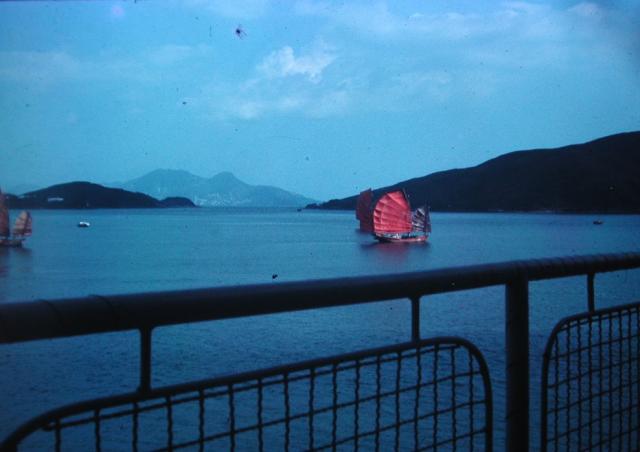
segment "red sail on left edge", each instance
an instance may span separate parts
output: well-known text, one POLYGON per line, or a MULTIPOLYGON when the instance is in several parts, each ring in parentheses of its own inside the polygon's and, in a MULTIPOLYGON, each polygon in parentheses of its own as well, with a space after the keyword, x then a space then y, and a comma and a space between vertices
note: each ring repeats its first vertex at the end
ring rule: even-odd
POLYGON ((32 234, 32 218, 29 212, 25 211, 21 212, 16 220, 12 231, 9 230, 9 212, 5 202, 4 196, 0 190, 0 246, 5 247, 21 247, 26 238, 32 234))
POLYGON ((359 194, 357 201, 356 212, 356 217, 360 223, 360 230, 366 232, 373 232, 373 222, 372 209, 373 193, 370 188, 363 191, 359 194))

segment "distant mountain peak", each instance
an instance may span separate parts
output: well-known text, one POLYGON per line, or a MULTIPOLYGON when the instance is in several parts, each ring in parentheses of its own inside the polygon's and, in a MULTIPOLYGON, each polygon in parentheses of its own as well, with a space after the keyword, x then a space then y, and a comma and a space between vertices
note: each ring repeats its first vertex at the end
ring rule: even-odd
POLYGON ((156 198, 164 198, 174 196, 186 197, 201 206, 235 206, 258 207, 301 207, 314 201, 300 195, 286 191, 277 187, 253 186, 242 181, 229 171, 220 172, 209 178, 197 176, 183 170, 158 169, 137 178, 116 186, 129 190, 143 193, 156 198))
POLYGON ((210 178, 210 180, 215 180, 221 182, 237 183, 239 182, 244 184, 244 182, 240 181, 234 174, 228 171, 224 171, 217 174, 210 178))

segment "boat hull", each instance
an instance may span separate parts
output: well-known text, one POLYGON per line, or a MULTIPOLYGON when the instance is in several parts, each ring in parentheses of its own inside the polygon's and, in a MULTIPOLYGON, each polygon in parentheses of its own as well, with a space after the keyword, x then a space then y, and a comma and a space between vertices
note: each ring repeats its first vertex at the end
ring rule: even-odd
POLYGON ((407 236, 391 236, 378 234, 374 234, 375 238, 382 243, 423 243, 427 241, 429 235, 407 236))
POLYGON ((24 240, 25 239, 15 239, 9 238, 7 239, 0 239, 0 247, 22 247, 24 240))

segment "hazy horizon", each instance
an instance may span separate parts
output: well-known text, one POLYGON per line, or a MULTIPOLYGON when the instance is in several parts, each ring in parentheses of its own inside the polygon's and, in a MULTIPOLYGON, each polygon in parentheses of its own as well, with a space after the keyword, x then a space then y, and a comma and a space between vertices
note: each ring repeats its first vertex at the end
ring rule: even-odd
POLYGON ((131 180, 157 169, 178 169, 206 178, 227 170, 250 185, 270 185, 320 200, 350 196, 367 187, 379 187, 442 170, 470 167, 507 152, 582 143, 611 134, 640 130, 640 6, 631 1, 595 2, 566 1, 486 2, 459 1, 348 3, 297 1, 286 9, 266 0, 234 2, 193 0, 157 2, 0 2, 0 157, 0 187, 31 185, 41 187, 75 180, 108 183, 131 180))

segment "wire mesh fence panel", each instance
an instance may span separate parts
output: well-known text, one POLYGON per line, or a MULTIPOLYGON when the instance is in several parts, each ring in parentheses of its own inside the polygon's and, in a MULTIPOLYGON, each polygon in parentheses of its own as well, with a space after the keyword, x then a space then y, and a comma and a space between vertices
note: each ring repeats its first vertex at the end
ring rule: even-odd
POLYGON ((631 451, 640 449, 640 303, 617 308, 597 311, 567 318, 557 325, 548 342, 543 362, 542 413, 542 432, 541 445, 543 450, 612 450, 631 451))
POLYGON ((201 382, 153 390, 145 395, 133 394, 97 400, 64 408, 44 416, 22 435, 20 447, 59 450, 383 450, 490 450, 492 446, 492 398, 486 363, 475 346, 458 338, 438 338, 403 344, 201 382))

